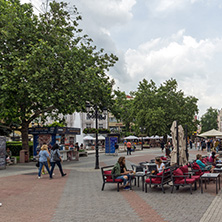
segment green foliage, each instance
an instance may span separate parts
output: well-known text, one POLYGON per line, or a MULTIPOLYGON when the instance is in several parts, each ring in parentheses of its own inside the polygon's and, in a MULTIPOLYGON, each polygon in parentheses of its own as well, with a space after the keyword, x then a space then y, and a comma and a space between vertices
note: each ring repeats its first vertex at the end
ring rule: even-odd
MULTIPOLYGON (((6 142, 6 148, 9 148, 11 151, 13 156, 19 156, 20 154, 20 150, 22 150, 22 142, 14 141, 10 141, 12 142, 6 142)), ((29 154, 32 155, 33 155, 33 142, 29 142, 29 154)))
POLYGON ((114 83, 105 73, 114 65, 117 60, 116 56, 112 54, 106 54, 103 49, 97 50, 95 46, 92 46, 92 40, 86 36, 81 36, 81 31, 78 27, 78 22, 81 18, 76 8, 73 8, 72 17, 67 8, 67 4, 62 2, 58 3, 54 1, 50 3, 49 12, 35 16, 31 4, 20 4, 20 0, 0 0, 0 108, 0 118, 9 125, 13 122, 21 126, 23 148, 28 150, 28 127, 31 122, 40 116, 43 123, 47 116, 57 117, 59 113, 66 114, 70 114, 76 111, 85 111, 86 100, 91 104, 96 104, 100 107, 109 107, 112 103, 112 87, 114 83))
POLYGON ((217 109, 213 109, 211 106, 210 108, 208 108, 206 113, 201 117, 201 124, 202 128, 201 133, 203 133, 212 129, 216 129, 216 130, 218 129, 217 118, 218 114, 218 110, 217 109))
POLYGON ((96 128, 85 128, 83 131, 84 134, 93 134, 97 132, 97 133, 104 134, 110 133, 110 130, 109 129, 101 128, 100 128, 96 130, 96 128))
MULTIPOLYGON (((174 120, 178 120, 179 124, 181 124, 184 128, 186 124, 190 135, 197 127, 197 121, 194 121, 194 115, 198 113, 197 102, 197 98, 190 96, 185 96, 183 92, 176 90, 178 86, 176 80, 172 79, 166 81, 158 87, 156 85, 152 80, 149 82, 145 79, 140 82, 138 86, 137 91, 131 93, 133 100, 127 100, 125 94, 118 91, 116 91, 115 106, 113 111, 112 111, 116 118, 121 119, 126 125, 130 126, 137 135, 141 134, 145 134, 150 136, 155 135, 161 135, 159 136, 170 134, 170 128, 174 120)), ((125 135, 129 134, 133 133, 125 133, 125 135)), ((130 132, 127 129, 126 132, 130 132)))
POLYGON ((63 123, 58 122, 54 122, 51 124, 45 126, 48 127, 57 127, 55 126, 61 127, 65 127, 65 124, 63 123))

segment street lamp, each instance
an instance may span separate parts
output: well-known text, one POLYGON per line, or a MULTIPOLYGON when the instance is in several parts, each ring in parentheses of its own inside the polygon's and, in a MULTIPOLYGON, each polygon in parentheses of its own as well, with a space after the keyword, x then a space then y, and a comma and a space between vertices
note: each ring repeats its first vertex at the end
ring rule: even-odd
POLYGON ((95 165, 95 169, 99 169, 99 158, 98 141, 98 119, 101 120, 105 120, 106 118, 107 112, 106 114, 107 109, 105 108, 101 111, 105 113, 102 113, 98 112, 98 108, 97 104, 93 106, 88 103, 87 103, 86 107, 87 113, 87 118, 90 119, 95 119, 96 121, 96 156, 95 154, 96 160, 95 165))
POLYGON ((141 134, 142 142, 141 146, 141 150, 143 150, 143 136, 145 135, 146 136, 144 133, 144 131, 147 129, 144 127, 140 127, 141 134))

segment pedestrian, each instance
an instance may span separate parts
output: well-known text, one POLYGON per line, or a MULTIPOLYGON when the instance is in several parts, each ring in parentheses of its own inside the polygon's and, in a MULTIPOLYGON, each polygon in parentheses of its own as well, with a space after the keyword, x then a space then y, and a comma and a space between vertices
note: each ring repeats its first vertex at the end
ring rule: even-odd
POLYGON ((55 164, 58 166, 62 177, 66 176, 66 173, 63 172, 62 166, 61 164, 62 160, 59 150, 59 146, 58 144, 54 144, 51 150, 51 160, 50 158, 51 164, 50 179, 54 178, 52 177, 55 166, 55 164))
POLYGON ((192 145, 193 145, 191 138, 190 140, 190 149, 192 149, 192 145))
POLYGON ((131 148, 132 146, 130 142, 127 142, 126 147, 127 145, 127 155, 131 155, 131 148))
POLYGON ((163 140, 160 142, 160 143, 162 151, 163 153, 164 149, 165 144, 163 140))
POLYGON ((78 151, 79 151, 79 146, 77 141, 75 144, 75 150, 78 151))
POLYGON ((41 151, 39 153, 39 170, 38 177, 40 180, 41 176, 42 167, 45 166, 50 176, 50 172, 47 161, 49 157, 49 154, 47 150, 48 150, 47 145, 43 145, 41 148, 41 151))
POLYGON ((197 141, 197 148, 199 152, 200 149, 200 141, 197 141))
POLYGON ((119 146, 116 141, 115 144, 115 155, 118 156, 118 152, 119 146))

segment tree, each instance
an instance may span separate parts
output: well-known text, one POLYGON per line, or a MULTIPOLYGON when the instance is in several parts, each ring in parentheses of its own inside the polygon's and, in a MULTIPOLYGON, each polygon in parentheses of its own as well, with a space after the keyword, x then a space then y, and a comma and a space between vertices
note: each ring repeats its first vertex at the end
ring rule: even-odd
POLYGON ((77 10, 74 6, 72 18, 66 7, 66 3, 61 3, 51 2, 49 11, 38 16, 34 15, 31 4, 20 4, 20 0, 0 0, 0 110, 1 108, 0 117, 3 122, 19 124, 22 136, 23 149, 28 150, 28 125, 37 118, 41 116, 41 121, 45 120, 48 115, 56 116, 60 113, 65 115, 78 111, 85 110, 86 101, 102 108, 111 104, 112 97, 111 95, 114 82, 105 74, 109 69, 117 60, 117 56, 105 54, 103 49, 97 51, 95 46, 92 46, 92 40, 86 36, 81 36, 81 31, 78 27, 78 21, 82 19, 77 10))
POLYGON ((210 108, 208 108, 206 113, 201 117, 201 124, 202 128, 201 133, 203 133, 212 129, 216 129, 216 130, 218 129, 217 118, 218 114, 218 110, 217 109, 213 109, 211 106, 210 108))
POLYGON ((119 90, 115 90, 114 93, 114 98, 111 110, 112 113, 118 121, 122 121, 125 125, 126 129, 126 132, 129 132, 131 129, 131 123, 133 122, 132 107, 133 99, 128 99, 126 93, 119 90))
POLYGON ((137 91, 133 93, 134 97, 133 104, 133 111, 134 121, 138 133, 142 129, 148 135, 165 135, 170 134, 170 128, 174 120, 178 120, 179 124, 183 126, 187 125, 190 132, 194 130, 196 126, 195 125, 194 116, 198 111, 197 104, 197 100, 195 97, 189 96, 186 97, 182 91, 177 91, 177 84, 176 80, 172 79, 166 81, 158 88, 155 83, 151 80, 150 82, 144 79, 139 85, 137 91))

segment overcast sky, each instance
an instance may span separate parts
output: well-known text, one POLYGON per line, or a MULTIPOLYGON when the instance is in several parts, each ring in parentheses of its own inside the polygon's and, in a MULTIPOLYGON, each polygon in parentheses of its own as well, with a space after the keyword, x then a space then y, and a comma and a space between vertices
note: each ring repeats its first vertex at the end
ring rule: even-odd
MULTIPOLYGON (((110 71, 109 75, 115 79, 116 86, 127 93, 137 89, 138 83, 144 78, 151 80, 159 84, 171 78, 176 78, 180 89, 184 91, 186 95, 191 95, 198 98, 199 113, 199 117, 206 112, 207 108, 211 107, 219 109, 222 108, 222 41, 222 0, 67 0, 71 5, 75 5, 83 18, 79 26, 92 38, 97 48, 104 48, 106 52, 113 53, 118 56, 119 60, 116 64, 110 71)), ((40 4, 40 0, 30 0, 39 9, 40 4)), ((28 2, 29 0, 23 0, 20 2, 28 2)))

